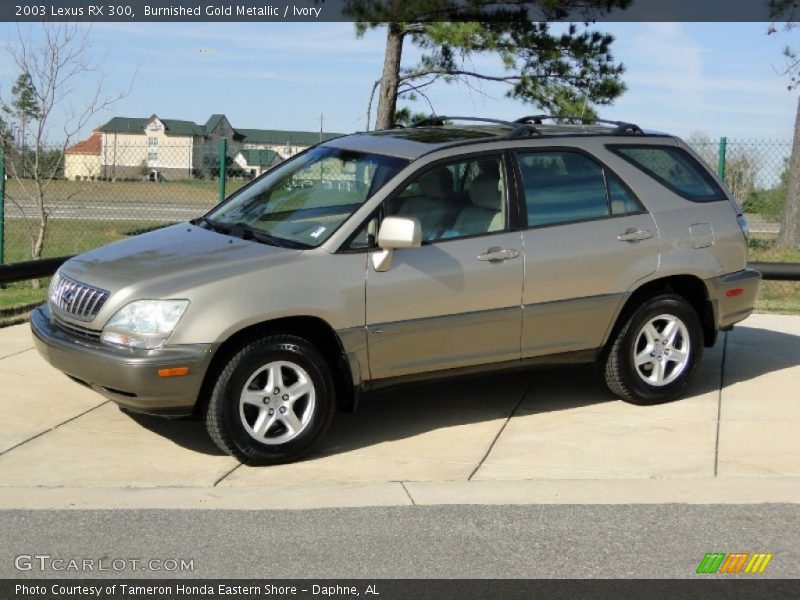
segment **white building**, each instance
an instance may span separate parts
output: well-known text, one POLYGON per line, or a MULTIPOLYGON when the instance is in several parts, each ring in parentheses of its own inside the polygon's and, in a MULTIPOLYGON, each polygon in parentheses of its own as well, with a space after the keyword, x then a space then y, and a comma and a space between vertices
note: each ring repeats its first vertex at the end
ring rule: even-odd
POLYGON ((155 171, 159 178, 174 179, 214 175, 219 167, 219 139, 226 138, 228 145, 228 154, 240 168, 257 176, 265 169, 313 145, 343 135, 334 133, 233 128, 224 114, 214 114, 202 125, 186 120, 162 119, 155 115, 148 118, 115 117, 97 129, 90 138, 67 149, 65 161, 65 175, 68 179, 99 177, 115 178, 146 177, 155 171))

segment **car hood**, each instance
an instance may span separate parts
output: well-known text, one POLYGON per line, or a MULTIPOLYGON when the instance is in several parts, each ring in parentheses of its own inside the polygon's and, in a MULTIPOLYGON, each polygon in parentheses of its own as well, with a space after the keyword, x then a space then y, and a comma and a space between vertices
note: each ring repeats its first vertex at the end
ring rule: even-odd
POLYGON ((82 282, 114 292, 129 286, 137 287, 141 291, 160 295, 239 275, 250 271, 261 270, 277 263, 282 263, 299 254, 300 250, 283 248, 240 239, 200 228, 188 223, 183 223, 134 237, 89 251, 66 262, 62 268, 63 273, 82 282))

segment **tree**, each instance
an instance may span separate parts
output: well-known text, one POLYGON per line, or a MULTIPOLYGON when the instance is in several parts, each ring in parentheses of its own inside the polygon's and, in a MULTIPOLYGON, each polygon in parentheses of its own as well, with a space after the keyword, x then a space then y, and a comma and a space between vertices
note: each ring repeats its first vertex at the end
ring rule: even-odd
POLYGON ((49 220, 53 213, 68 197, 54 198, 50 193, 51 183, 62 174, 65 151, 75 137, 98 112, 107 108, 127 94, 129 89, 108 96, 105 91, 105 76, 101 69, 101 64, 90 59, 89 29, 76 23, 43 23, 39 36, 34 36, 34 29, 18 30, 17 40, 6 48, 19 74, 12 88, 10 101, 0 100, 0 106, 8 121, 6 126, 18 130, 18 138, 10 144, 7 169, 19 188, 19 197, 8 198, 26 218, 22 220, 28 228, 31 259, 42 257, 49 220), (79 107, 73 106, 74 92, 77 86, 92 90, 92 95, 79 107))
POLYGON ((13 101, 12 99, 11 108, 5 110, 21 122, 21 134, 23 138, 21 142, 24 148, 25 142, 24 136, 27 131, 27 125, 29 121, 41 119, 42 115, 42 110, 36 95, 36 91, 29 73, 25 72, 19 75, 16 82, 11 90, 13 101))
POLYGON ((8 151, 12 144, 13 140, 12 132, 11 128, 0 115, 0 151, 8 151))
MULTIPOLYGON (((794 249, 800 246, 800 99, 799 97, 795 120, 794 135, 789 170, 786 201, 781 221, 781 226, 776 245, 781 248, 788 249, 794 249)), ((784 29, 789 32, 798 26, 796 11, 797 7, 794 0, 769 0, 773 20, 784 22, 784 29)), ((788 45, 784 51, 786 63, 782 74, 789 78, 788 90, 793 91, 800 86, 800 53, 788 45)), ((778 31, 774 23, 768 29, 768 35, 776 34, 778 31)))
POLYGON ((760 156, 747 147, 731 148, 726 158, 725 177, 725 183, 739 203, 743 204, 751 195, 756 188, 756 179, 762 163, 760 156))
POLYGON ((799 97, 795 119, 793 143, 790 160, 786 200, 781 221, 781 226, 776 245, 781 248, 788 249, 793 249, 800 246, 800 99, 799 97))
POLYGON ((758 214, 769 220, 775 221, 780 220, 783 214, 787 194, 789 175, 789 158, 785 160, 784 168, 780 174, 778 182, 774 183, 768 188, 755 189, 751 191, 748 197, 743 203, 743 208, 745 212, 758 214))
POLYGON ((404 107, 396 110, 394 118, 394 123, 400 126, 407 127, 418 121, 435 116, 431 114, 423 112, 412 112, 408 107, 404 107))
POLYGON ((711 169, 716 169, 718 160, 718 145, 714 143, 708 135, 704 131, 695 130, 686 138, 686 142, 701 158, 711 169))
POLYGON ((370 123, 374 95, 379 93, 375 129, 391 128, 394 123, 398 98, 423 97, 434 112, 425 92, 428 87, 440 81, 447 83, 461 82, 473 88, 480 80, 506 85, 506 95, 556 114, 593 114, 592 104, 609 104, 626 89, 620 78, 625 68, 616 62, 610 52, 613 36, 590 30, 588 26, 569 25, 564 33, 554 34, 547 23, 531 21, 533 10, 544 20, 579 15, 587 19, 612 9, 628 7, 630 0, 392 0, 381 2, 374 0, 349 0, 347 13, 356 19, 356 33, 361 36, 369 29, 386 26, 386 43, 382 75, 373 85, 367 108, 367 130, 370 123), (501 72, 485 72, 473 66, 472 58, 477 55, 493 55, 501 59, 501 72), (407 39, 424 51, 417 65, 401 67, 403 47, 407 39))

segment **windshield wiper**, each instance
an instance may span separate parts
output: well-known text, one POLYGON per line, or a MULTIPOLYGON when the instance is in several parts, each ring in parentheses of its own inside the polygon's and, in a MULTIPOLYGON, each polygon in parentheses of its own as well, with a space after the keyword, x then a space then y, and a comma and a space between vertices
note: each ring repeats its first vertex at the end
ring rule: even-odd
POLYGON ((236 222, 231 228, 231 233, 238 229, 242 232, 241 239, 251 239, 258 242, 279 247, 299 249, 307 249, 312 247, 311 245, 296 241, 274 236, 264 231, 243 222, 236 222))
POLYGON ((240 238, 244 240, 252 240, 257 242, 279 247, 298 249, 306 249, 314 247, 301 242, 273 236, 242 221, 237 222, 231 225, 221 223, 205 217, 202 217, 196 221, 196 224, 203 224, 209 229, 218 233, 240 238))
POLYGON ((218 222, 213 220, 206 217, 201 217, 194 223, 197 225, 205 225, 209 229, 218 233, 227 234, 231 232, 231 228, 218 222))

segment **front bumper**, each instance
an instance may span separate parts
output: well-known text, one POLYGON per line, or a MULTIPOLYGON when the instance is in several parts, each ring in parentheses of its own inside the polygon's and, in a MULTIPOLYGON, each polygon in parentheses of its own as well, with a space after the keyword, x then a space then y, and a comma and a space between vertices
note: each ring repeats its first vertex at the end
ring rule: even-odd
POLYGON ((36 349, 53 367, 131 411, 169 416, 184 416, 192 413, 207 369, 215 349, 214 344, 201 344, 170 346, 157 350, 145 350, 117 348, 72 336, 53 323, 47 305, 32 311, 30 322, 36 349), (183 376, 159 377, 158 369, 184 367, 190 370, 183 376))
POLYGON ((749 316, 753 311, 761 280, 761 273, 753 269, 746 269, 705 281, 714 313, 717 330, 727 328, 749 316))

